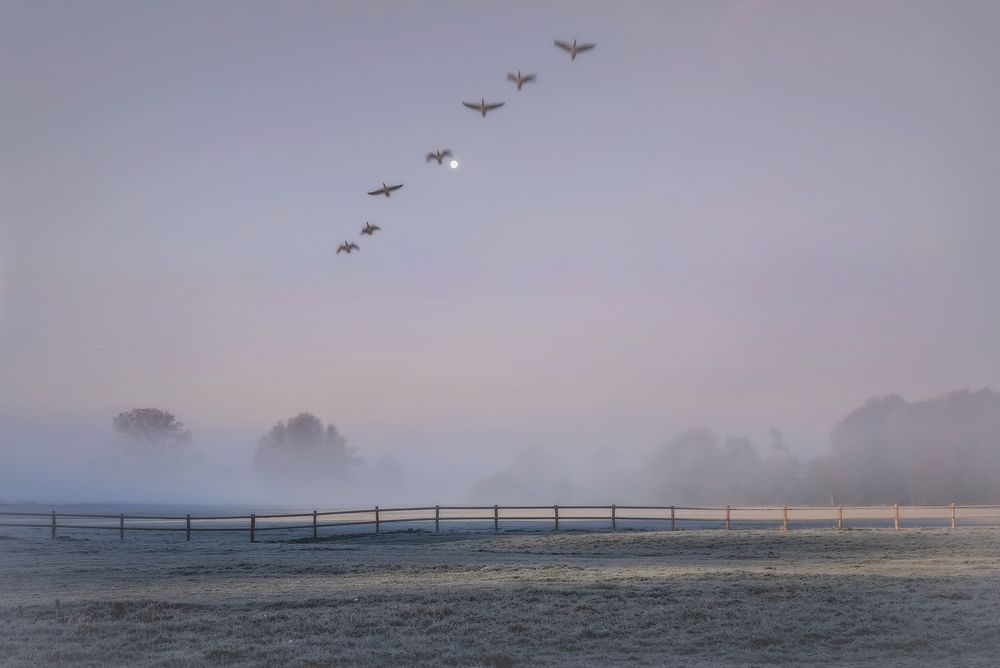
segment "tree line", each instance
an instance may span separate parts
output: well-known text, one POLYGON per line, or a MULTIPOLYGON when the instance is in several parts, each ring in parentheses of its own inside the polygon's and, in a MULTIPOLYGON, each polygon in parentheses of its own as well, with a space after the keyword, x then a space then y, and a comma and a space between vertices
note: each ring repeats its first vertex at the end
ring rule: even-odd
MULTIPOLYGON (((333 424, 326 425, 312 413, 304 412, 283 421, 279 421, 259 439, 253 460, 254 467, 261 476, 272 478, 341 478, 350 467, 361 462, 354 448, 348 447, 346 439, 333 424)), ((157 408, 136 408, 116 415, 112 422, 116 437, 120 444, 141 455, 160 461, 181 455, 193 441, 192 434, 173 413, 157 408)))
MULTIPOLYGON (((846 416, 833 428, 826 453, 804 462, 787 446, 781 430, 771 429, 768 443, 761 449, 747 437, 722 438, 710 428, 687 429, 664 443, 631 476, 628 493, 664 503, 733 504, 937 504, 1000 503, 1000 394, 986 389, 978 391, 957 391, 924 401, 908 402, 895 394, 870 400, 846 416)), ((252 463, 260 477, 286 481, 344 479, 362 459, 333 424, 325 424, 313 414, 304 412, 275 424, 258 440, 252 463)), ((136 408, 113 417, 113 429, 121 443, 159 462, 184 451, 193 443, 192 434, 173 413, 156 408, 136 408)), ((500 495, 525 487, 515 474, 501 472, 474 485, 473 493, 500 495)), ((565 477, 554 489, 570 489, 565 477)))
POLYGON ((945 505, 951 503, 1000 503, 1000 393, 986 389, 974 392, 956 391, 925 401, 909 402, 895 395, 872 399, 843 418, 833 429, 826 453, 804 462, 792 454, 778 430, 771 430, 771 442, 761 452, 748 438, 721 438, 710 429, 692 429, 679 434, 658 449, 648 467, 652 474, 647 480, 658 499, 678 498, 697 503, 786 504, 874 504, 945 505))

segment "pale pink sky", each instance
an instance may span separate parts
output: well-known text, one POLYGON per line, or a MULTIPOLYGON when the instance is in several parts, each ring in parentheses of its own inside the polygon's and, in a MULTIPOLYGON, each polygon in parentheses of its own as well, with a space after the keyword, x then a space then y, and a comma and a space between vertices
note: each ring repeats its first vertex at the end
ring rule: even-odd
POLYGON ((0 12, 0 421, 105 425, 117 411, 148 404, 173 410, 199 434, 223 425, 253 433, 305 409, 337 424, 361 449, 390 451, 414 444, 466 452, 499 444, 647 448, 685 426, 702 425, 756 436, 780 425, 793 448, 815 453, 835 421, 870 396, 894 391, 917 399, 960 387, 998 386, 1000 377, 1000 218, 1000 86, 1000 5, 992 2, 761 2, 514 3, 6 2, 0 12), (384 229, 355 256, 333 254, 367 219, 384 229), (423 163, 426 150, 451 147, 463 164, 454 172, 423 163), (577 37, 599 43, 572 63, 551 42, 577 37), (509 102, 485 121, 458 104, 482 97, 509 102), (391 201, 364 195, 383 180, 407 184, 391 201), (520 94, 503 78, 517 68, 539 74, 520 94))

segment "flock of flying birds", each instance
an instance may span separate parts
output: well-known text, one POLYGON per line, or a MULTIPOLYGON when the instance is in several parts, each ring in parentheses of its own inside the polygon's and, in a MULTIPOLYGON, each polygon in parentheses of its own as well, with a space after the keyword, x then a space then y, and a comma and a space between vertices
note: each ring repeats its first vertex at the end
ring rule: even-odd
MULTIPOLYGON (((555 46, 569 53, 571 60, 575 60, 578 54, 594 49, 597 44, 591 43, 580 43, 576 40, 570 43, 554 40, 555 46)), ((465 107, 478 112, 485 118, 488 112, 504 107, 504 102, 487 103, 482 97, 479 103, 469 102, 462 102, 465 107)), ((507 79, 516 84, 518 92, 524 84, 533 82, 537 79, 535 74, 523 74, 519 70, 516 74, 512 73, 507 73, 507 79)), ((388 185, 383 182, 382 187, 369 192, 368 195, 390 197, 392 193, 402 188, 404 184, 388 185)), ((445 158, 452 157, 452 152, 447 149, 441 149, 426 155, 426 164, 435 159, 438 165, 443 165, 445 158)), ((352 241, 346 241, 337 248, 337 255, 344 251, 348 254, 360 250, 360 246, 352 241)), ((361 231, 361 235, 373 236, 375 232, 381 230, 379 226, 366 222, 361 231)))

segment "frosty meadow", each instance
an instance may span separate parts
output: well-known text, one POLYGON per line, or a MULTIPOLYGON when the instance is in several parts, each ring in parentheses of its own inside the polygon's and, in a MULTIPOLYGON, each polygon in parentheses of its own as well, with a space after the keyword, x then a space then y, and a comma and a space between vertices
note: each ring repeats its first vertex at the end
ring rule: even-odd
POLYGON ((340 535, 326 540, 237 544, 219 534, 206 534, 189 543, 169 535, 146 533, 122 543, 80 535, 48 540, 7 536, 0 543, 0 653, 6 666, 71 665, 297 665, 426 666, 645 665, 688 666, 801 665, 990 666, 1000 651, 995 612, 1000 606, 1000 533, 995 528, 958 529, 744 530, 723 531, 511 532, 401 532, 340 535))

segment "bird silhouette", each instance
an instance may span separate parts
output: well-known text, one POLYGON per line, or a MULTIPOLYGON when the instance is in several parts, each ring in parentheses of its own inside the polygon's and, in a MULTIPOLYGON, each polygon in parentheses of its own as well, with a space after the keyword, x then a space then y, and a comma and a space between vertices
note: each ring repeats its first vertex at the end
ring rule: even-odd
POLYGON ((438 150, 438 151, 427 154, 426 158, 426 162, 430 162, 432 160, 437 160, 439 165, 443 164, 444 158, 452 156, 452 152, 448 149, 438 150))
POLYGON ((483 118, 485 118, 488 111, 494 110, 504 106, 505 102, 486 104, 484 99, 482 99, 480 104, 464 102, 462 104, 467 108, 480 111, 483 118))
POLYGON ((338 255, 342 252, 350 253, 356 250, 360 250, 360 248, 356 243, 346 241, 339 246, 336 252, 338 255))
POLYGON ((523 84, 535 81, 536 75, 532 74, 522 75, 519 70, 516 75, 509 73, 507 75, 507 79, 517 84, 517 90, 521 90, 523 84))
POLYGON ((592 43, 584 44, 578 44, 576 39, 571 44, 558 40, 554 40, 554 44, 558 47, 568 52, 571 56, 571 60, 575 60, 577 54, 594 49, 596 45, 592 43))
POLYGON ((388 186, 383 181, 382 188, 369 192, 367 193, 372 196, 383 195, 386 197, 390 197, 390 193, 399 189, 403 187, 403 184, 400 184, 392 186, 388 186))
POLYGON ((361 231, 361 235, 367 235, 372 236, 375 231, 381 230, 381 228, 377 226, 373 225, 366 221, 365 226, 361 231))

